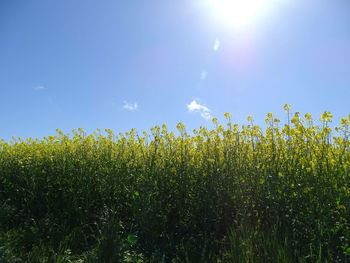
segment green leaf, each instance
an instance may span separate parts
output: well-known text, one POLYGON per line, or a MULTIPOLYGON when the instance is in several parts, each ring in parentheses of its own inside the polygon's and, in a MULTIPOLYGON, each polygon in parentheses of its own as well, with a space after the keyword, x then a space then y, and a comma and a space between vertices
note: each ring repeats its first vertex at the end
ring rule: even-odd
POLYGON ((127 236, 127 240, 129 244, 129 245, 133 246, 134 245, 137 243, 138 237, 136 235, 130 234, 127 236))

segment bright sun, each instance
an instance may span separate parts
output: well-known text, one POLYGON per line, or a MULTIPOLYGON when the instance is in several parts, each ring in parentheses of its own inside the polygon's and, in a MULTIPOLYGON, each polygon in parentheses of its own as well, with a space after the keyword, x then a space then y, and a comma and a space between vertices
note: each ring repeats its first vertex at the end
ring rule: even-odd
POLYGON ((223 23, 238 30, 243 29, 250 26, 258 20, 265 13, 270 1, 268 0, 210 0, 210 6, 213 10, 215 12, 215 16, 223 23))

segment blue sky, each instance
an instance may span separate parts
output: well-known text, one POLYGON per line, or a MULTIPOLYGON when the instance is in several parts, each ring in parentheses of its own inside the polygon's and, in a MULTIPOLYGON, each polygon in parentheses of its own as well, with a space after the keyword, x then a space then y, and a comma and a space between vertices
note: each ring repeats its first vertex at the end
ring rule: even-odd
POLYGON ((0 2, 0 138, 8 139, 12 136, 29 137, 39 137, 54 134, 57 127, 66 132, 81 127, 90 132, 98 128, 111 128, 117 132, 126 131, 134 127, 141 131, 165 122, 173 129, 178 121, 183 121, 190 129, 203 125, 211 125, 207 119, 213 116, 221 118, 226 111, 231 112, 234 121, 243 124, 250 113, 258 123, 262 123, 266 113, 273 111, 284 121, 283 103, 292 104, 293 110, 313 113, 317 119, 323 110, 330 110, 334 115, 336 120, 350 113, 350 2, 346 0, 274 0, 267 12, 248 27, 236 29, 221 20, 217 10, 206 4, 206 0, 180 0, 172 1, 150 0, 127 1, 115 0, 59 0, 5 0, 0 2))

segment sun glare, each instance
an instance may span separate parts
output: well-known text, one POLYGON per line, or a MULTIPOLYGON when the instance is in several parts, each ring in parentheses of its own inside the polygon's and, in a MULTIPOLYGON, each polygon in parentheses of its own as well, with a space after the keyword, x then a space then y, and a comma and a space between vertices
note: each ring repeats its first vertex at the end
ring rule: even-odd
POLYGON ((232 27, 238 30, 247 28, 260 19, 267 9, 269 4, 269 0, 210 0, 210 5, 211 9, 213 9, 215 17, 221 22, 228 26, 232 27))

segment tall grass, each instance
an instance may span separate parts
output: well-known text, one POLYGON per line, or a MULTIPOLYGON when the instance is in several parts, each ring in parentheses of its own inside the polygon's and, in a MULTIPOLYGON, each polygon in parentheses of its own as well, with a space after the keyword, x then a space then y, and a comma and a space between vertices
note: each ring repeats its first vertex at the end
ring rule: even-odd
POLYGON ((283 125, 270 113, 266 117, 267 128, 263 130, 254 124, 252 118, 248 118, 248 125, 240 126, 232 123, 230 114, 225 114, 226 124, 222 126, 215 117, 213 130, 201 127, 190 134, 182 123, 177 124, 178 133, 168 131, 166 125, 153 127, 149 133, 138 134, 136 130, 116 135, 111 130, 99 131, 89 135, 80 129, 68 135, 58 130, 56 135, 42 139, 14 140, 10 142, 0 141, 0 262, 348 262, 350 251, 350 150, 349 131, 350 117, 342 119, 335 133, 329 126, 332 116, 328 111, 323 114, 320 123, 313 120, 309 113, 303 119, 299 113, 291 115, 290 108, 285 106, 289 121, 283 125))

